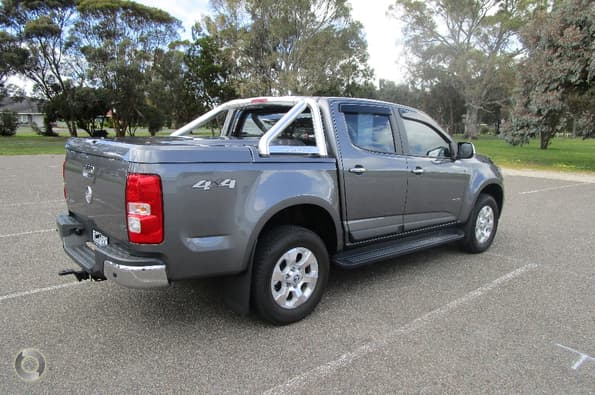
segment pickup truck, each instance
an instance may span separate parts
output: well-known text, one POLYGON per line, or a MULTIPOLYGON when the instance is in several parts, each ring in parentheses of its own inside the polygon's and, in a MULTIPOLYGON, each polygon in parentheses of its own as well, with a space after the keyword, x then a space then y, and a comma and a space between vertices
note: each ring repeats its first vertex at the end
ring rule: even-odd
POLYGON ((166 137, 97 139, 77 138, 68 139, 63 169, 64 191, 68 212, 57 217, 57 228, 66 253, 83 269, 63 271, 80 279, 109 280, 133 288, 161 287, 184 279, 223 276, 224 300, 238 313, 257 312, 260 317, 277 325, 298 321, 312 312, 321 299, 331 267, 356 268, 447 243, 458 242, 464 250, 475 254, 488 249, 494 239, 503 205, 503 180, 499 169, 486 157, 476 154, 472 143, 456 142, 422 111, 402 105, 364 99, 321 97, 270 97, 234 100, 219 106, 166 137))

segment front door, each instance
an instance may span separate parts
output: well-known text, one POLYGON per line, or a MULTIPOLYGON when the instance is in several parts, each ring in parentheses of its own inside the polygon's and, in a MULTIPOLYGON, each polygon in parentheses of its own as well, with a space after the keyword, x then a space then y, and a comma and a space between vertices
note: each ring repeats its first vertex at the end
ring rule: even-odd
POLYGON ((454 222, 458 219, 469 178, 468 171, 456 161, 451 160, 452 150, 449 140, 439 131, 430 125, 419 120, 402 118, 406 140, 409 172, 408 177, 408 186, 404 220, 404 230, 407 231, 454 222))

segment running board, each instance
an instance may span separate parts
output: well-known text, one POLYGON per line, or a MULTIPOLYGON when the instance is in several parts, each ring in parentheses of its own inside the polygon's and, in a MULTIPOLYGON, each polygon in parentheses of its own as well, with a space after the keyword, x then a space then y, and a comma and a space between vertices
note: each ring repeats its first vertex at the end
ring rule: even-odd
POLYGON ((412 253, 429 248, 457 241, 464 238, 464 232, 460 229, 456 228, 452 228, 394 240, 350 249, 337 254, 333 258, 334 263, 343 268, 350 269, 359 267, 371 264, 412 253))

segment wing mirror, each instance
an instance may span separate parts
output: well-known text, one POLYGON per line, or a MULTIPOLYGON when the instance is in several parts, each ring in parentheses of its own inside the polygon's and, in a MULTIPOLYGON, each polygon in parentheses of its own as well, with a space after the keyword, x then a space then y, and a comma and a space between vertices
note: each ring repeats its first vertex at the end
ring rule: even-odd
POLYGON ((468 159, 472 158, 475 154, 475 145, 469 142, 459 142, 458 145, 457 155, 457 159, 468 159))

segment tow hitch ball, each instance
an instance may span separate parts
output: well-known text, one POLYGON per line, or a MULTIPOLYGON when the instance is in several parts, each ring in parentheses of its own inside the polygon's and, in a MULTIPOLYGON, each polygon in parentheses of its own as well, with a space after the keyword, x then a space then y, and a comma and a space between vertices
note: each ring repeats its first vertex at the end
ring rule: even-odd
POLYGON ((71 269, 67 269, 60 271, 58 274, 59 276, 74 275, 79 282, 85 280, 101 281, 105 280, 105 278, 100 276, 92 275, 85 271, 78 271, 71 269))

